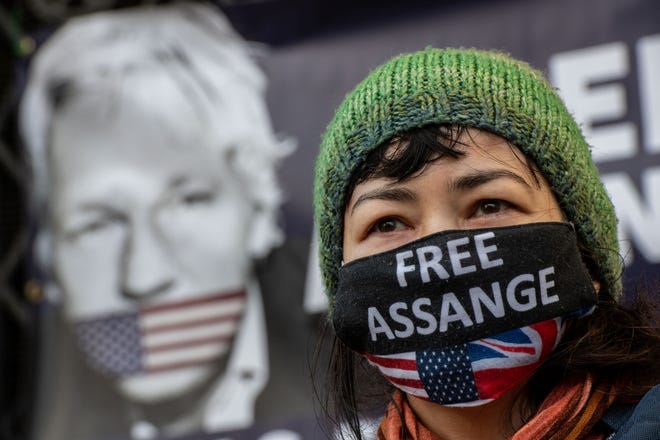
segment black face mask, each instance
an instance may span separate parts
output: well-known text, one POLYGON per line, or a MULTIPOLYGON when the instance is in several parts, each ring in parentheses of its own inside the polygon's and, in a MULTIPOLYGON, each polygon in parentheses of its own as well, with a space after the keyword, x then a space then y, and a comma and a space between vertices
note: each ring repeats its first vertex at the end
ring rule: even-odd
POLYGON ((333 312, 333 323, 338 337, 349 347, 364 355, 392 384, 408 394, 443 405, 472 406, 488 403, 528 378, 551 354, 563 335, 567 318, 585 315, 593 310, 597 297, 591 278, 581 260, 572 226, 566 223, 536 223, 510 227, 474 230, 448 231, 428 236, 396 249, 350 262, 340 269, 339 284, 333 312))
POLYGON ((338 337, 349 347, 357 352, 381 355, 447 347, 472 341, 554 318, 581 314, 594 307, 597 297, 590 275, 581 259, 572 225, 568 223, 533 223, 508 227, 482 229, 446 231, 425 237, 393 250, 355 260, 344 265, 339 272, 339 283, 333 311, 333 324, 338 337))

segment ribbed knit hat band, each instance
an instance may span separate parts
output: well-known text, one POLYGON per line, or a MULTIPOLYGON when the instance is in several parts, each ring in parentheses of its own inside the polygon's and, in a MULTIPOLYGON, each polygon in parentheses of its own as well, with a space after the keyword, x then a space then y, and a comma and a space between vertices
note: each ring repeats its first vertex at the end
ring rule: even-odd
POLYGON ((454 49, 441 50, 429 48, 419 52, 398 56, 376 69, 348 95, 338 109, 323 138, 317 163, 314 187, 315 220, 319 238, 319 256, 324 285, 331 304, 336 290, 338 273, 342 258, 344 204, 347 199, 347 187, 351 175, 361 165, 372 150, 402 131, 434 123, 462 125, 490 131, 510 141, 535 162, 551 186, 568 221, 574 223, 580 242, 591 251, 595 266, 594 270, 604 289, 617 298, 621 295, 621 262, 619 257, 615 214, 581 131, 554 90, 537 70, 502 53, 454 49))

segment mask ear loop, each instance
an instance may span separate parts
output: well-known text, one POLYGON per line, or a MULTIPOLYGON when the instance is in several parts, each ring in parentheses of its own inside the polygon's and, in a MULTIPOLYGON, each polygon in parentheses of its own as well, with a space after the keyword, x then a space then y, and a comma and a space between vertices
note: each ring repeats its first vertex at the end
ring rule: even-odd
MULTIPOLYGON (((596 278, 594 276, 591 270, 589 270, 589 273, 591 277, 595 292, 596 292, 597 296, 601 295, 600 294, 601 288, 602 286, 600 281, 596 278)), ((572 221, 565 221, 565 223, 571 226, 572 229, 576 234, 577 232, 575 225, 572 221)), ((580 250, 580 255, 581 253, 583 263, 586 264, 583 257, 582 251, 580 250)), ((580 249, 580 246, 578 242, 578 248, 580 249)))
MULTIPOLYGON (((578 248, 581 258, 582 262, 587 268, 589 274, 591 278, 594 289, 598 298, 600 299, 601 283, 594 275, 592 271, 589 266, 585 260, 585 256, 578 240, 578 248)), ((580 317, 590 315, 594 311, 597 306, 597 303, 588 310, 584 311, 577 311, 583 313, 578 313, 575 317, 580 317)), ((574 232, 577 234, 577 230, 575 224, 571 221, 565 221, 565 223, 569 224, 574 232)))

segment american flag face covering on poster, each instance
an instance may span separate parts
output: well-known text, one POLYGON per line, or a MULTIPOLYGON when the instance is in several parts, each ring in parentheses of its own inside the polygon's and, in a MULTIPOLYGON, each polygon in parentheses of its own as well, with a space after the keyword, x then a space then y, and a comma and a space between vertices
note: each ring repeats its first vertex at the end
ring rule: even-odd
POLYGON ((333 324, 338 337, 350 348, 364 355, 394 386, 411 395, 447 406, 473 406, 488 403, 528 378, 548 357, 560 341, 568 318, 577 318, 593 312, 597 297, 591 278, 580 257, 573 228, 569 223, 537 223, 510 227, 442 232, 415 241, 393 250, 349 262, 341 268, 337 293, 333 309, 333 324))
POLYGON ((228 352, 244 311, 246 300, 246 291, 240 290, 149 306, 133 311, 115 313, 75 322, 75 329, 81 347, 92 367, 104 374, 113 377, 126 377, 180 369, 207 364, 217 360, 228 352))

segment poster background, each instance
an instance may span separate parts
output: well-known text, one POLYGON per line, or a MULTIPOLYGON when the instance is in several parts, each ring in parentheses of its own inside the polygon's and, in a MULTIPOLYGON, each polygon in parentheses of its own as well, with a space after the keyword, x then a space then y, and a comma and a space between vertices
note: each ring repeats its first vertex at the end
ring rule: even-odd
MULTIPOLYGON (((268 100, 275 130, 295 137, 299 146, 279 170, 285 197, 282 221, 288 238, 296 250, 294 279, 282 283, 302 289, 312 228, 312 184, 313 164, 323 130, 343 97, 373 68, 396 54, 429 46, 468 46, 504 50, 548 73, 552 59, 575 50, 586 56, 598 48, 616 43, 624 48, 625 68, 621 73, 593 80, 585 89, 597 92, 601 87, 615 86, 623 112, 594 120, 594 127, 611 127, 624 122, 635 126, 634 153, 625 158, 598 162, 603 176, 621 173, 629 178, 636 192, 618 195, 636 201, 642 215, 627 226, 629 230, 640 224, 637 236, 631 233, 634 258, 625 273, 628 286, 641 277, 657 280, 660 275, 660 259, 640 254, 637 243, 645 240, 660 250, 660 187, 644 186, 644 176, 660 174, 660 150, 649 139, 653 132, 649 125, 660 126, 660 113, 647 113, 660 105, 659 77, 640 83, 640 40, 660 34, 660 3, 655 0, 547 0, 382 1, 273 0, 269 1, 217 1, 246 39, 263 43, 260 59, 269 81, 268 100)), ((12 247, 21 242, 20 235, 31 220, 20 218, 23 187, 20 180, 20 146, 13 131, 14 120, 10 111, 0 114, 2 150, 10 156, 2 160, 2 220, 0 228, 4 272, 0 272, 3 298, 0 320, 0 404, 2 419, 0 438, 21 439, 36 424, 48 423, 46 413, 33 410, 35 376, 31 368, 41 352, 57 343, 37 331, 45 310, 34 296, 26 295, 30 272, 27 263, 17 262, 12 247)), ((28 58, 15 51, 14 33, 4 32, 1 63, 3 108, 11 109, 16 103, 21 89, 23 68, 28 58)), ((312 409, 305 415, 280 413, 277 419, 261 423, 246 432, 227 434, 228 438, 263 438, 275 429, 286 428, 298 433, 301 438, 320 438, 312 409)), ((35 37, 37 42, 48 34, 63 16, 46 17, 32 13, 20 1, 4 0, 0 4, 3 18, 19 15, 20 30, 35 37)), ((283 393, 290 378, 272 376, 272 384, 283 393)), ((660 64, 660 53, 652 50, 646 66, 660 64)), ((284 338, 288 319, 273 323, 284 338)), ((93 1, 72 3, 64 1, 60 4, 94 5, 93 1)), ((113 3, 118 6, 140 3, 127 1, 113 3)), ((188 438, 218 438, 207 434, 188 438)), ((48 367, 38 362, 37 371, 48 367)), ((310 315, 298 316, 303 321, 310 315)), ((40 402, 47 407, 53 402, 40 402)), ((308 290, 307 295, 319 294, 308 290)))

